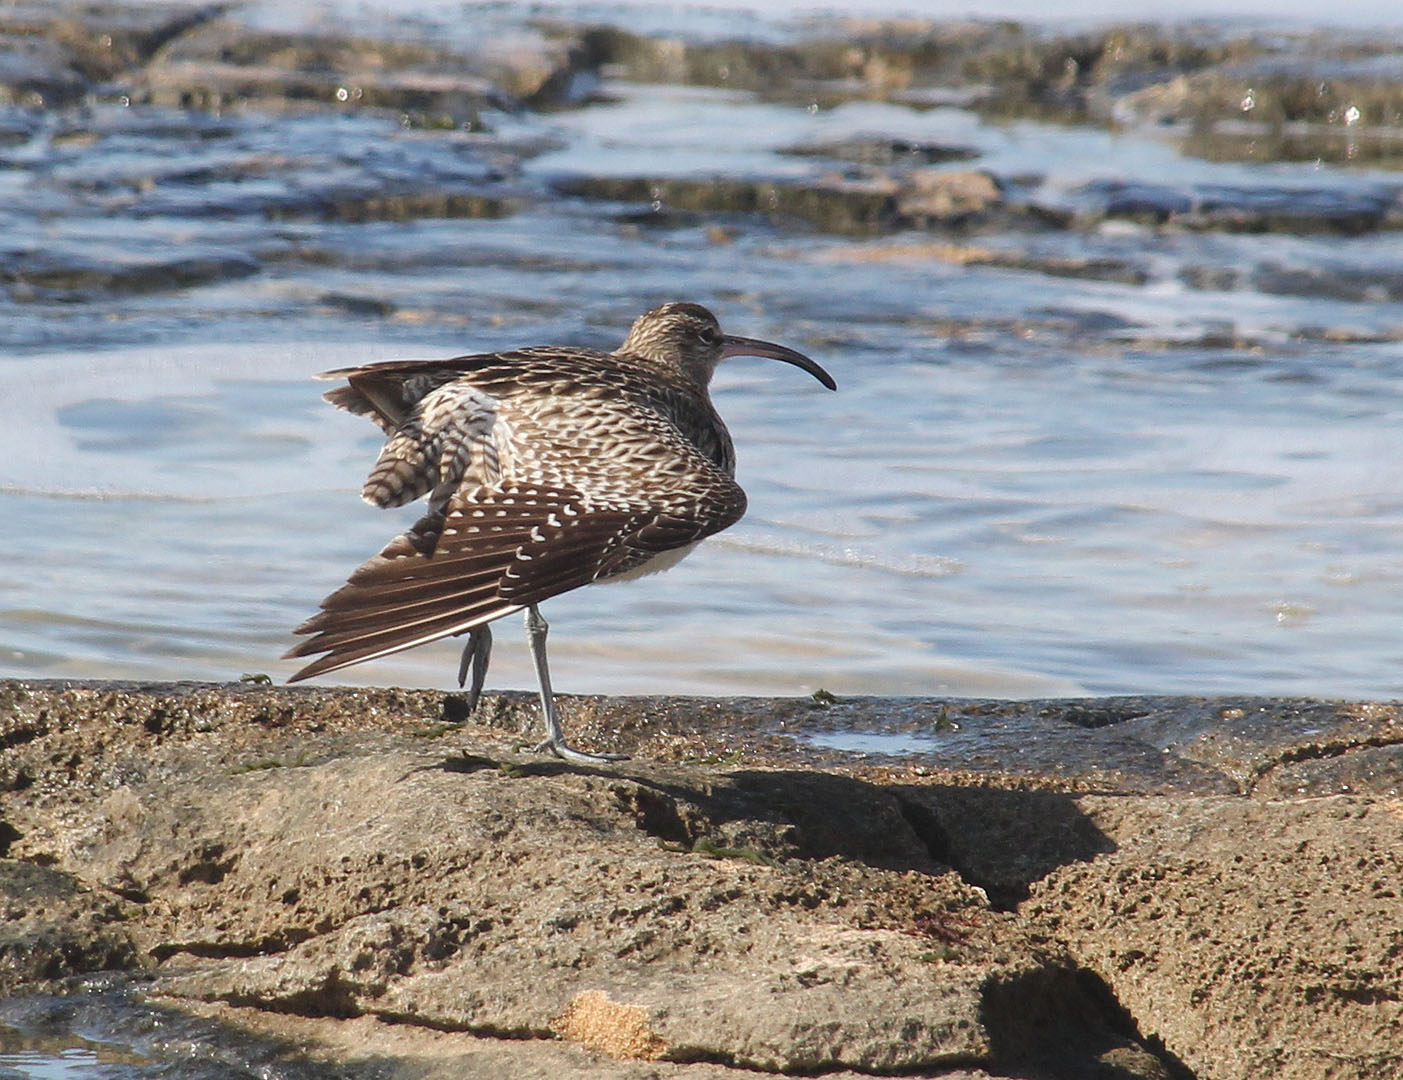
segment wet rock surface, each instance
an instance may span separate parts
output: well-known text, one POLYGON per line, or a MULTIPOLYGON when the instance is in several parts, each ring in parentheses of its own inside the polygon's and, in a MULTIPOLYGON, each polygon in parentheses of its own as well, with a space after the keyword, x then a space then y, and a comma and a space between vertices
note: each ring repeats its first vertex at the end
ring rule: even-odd
POLYGON ((528 695, 494 695, 469 719, 461 695, 422 691, 285 689, 254 685, 9 682, 0 686, 4 850, 0 891, 11 911, 0 947, 7 993, 0 1020, 22 1031, 70 1025, 87 1009, 130 1026, 176 1016, 186 1044, 373 1076, 366 1054, 445 1077, 473 1062, 525 1074, 720 1076, 742 1070, 971 1076, 1290 1077, 1370 1075, 1397 1063, 1399 860, 1396 836, 1403 718, 1398 706, 1296 701, 1139 698, 1027 702, 634 698, 564 698, 565 723, 581 744, 633 753, 632 761, 584 770, 523 752, 514 733, 537 722, 528 695))

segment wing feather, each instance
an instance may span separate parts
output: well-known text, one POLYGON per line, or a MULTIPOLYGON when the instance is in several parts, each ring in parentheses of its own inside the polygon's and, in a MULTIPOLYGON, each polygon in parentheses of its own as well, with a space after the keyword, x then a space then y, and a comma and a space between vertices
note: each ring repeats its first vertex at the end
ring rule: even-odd
POLYGON ((424 553, 403 535, 353 573, 348 583, 323 601, 322 610, 296 630, 310 636, 286 654, 290 657, 326 654, 291 676, 296 681, 465 631, 577 587, 628 570, 660 552, 690 544, 733 523, 744 510, 744 496, 731 479, 717 472, 708 497, 696 498, 685 521, 641 499, 631 504, 597 507, 580 492, 507 486, 460 492, 449 501, 444 528, 433 551, 424 553))
POLYGON ((360 598, 361 602, 349 608, 325 610, 307 620, 293 631, 298 634, 313 634, 327 632, 318 644, 331 645, 333 635, 383 625, 392 618, 398 623, 408 625, 418 619, 439 613, 450 606, 457 607, 470 603, 479 595, 494 593, 501 576, 500 567, 493 566, 476 574, 457 576, 451 590, 445 589, 442 581, 421 582, 429 587, 407 594, 377 589, 360 598))

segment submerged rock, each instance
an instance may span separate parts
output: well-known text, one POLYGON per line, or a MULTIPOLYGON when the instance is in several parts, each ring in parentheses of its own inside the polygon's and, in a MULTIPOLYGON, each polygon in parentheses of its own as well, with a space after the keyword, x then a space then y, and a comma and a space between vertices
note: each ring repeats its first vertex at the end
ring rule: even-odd
POLYGON ((1119 106, 1122 117, 1173 127, 1181 132, 1181 147, 1187 152, 1213 160, 1250 161, 1318 161, 1346 165, 1396 165, 1403 161, 1403 131, 1398 120, 1403 114, 1403 55, 1388 41, 1343 41, 1324 35, 1281 39, 1253 60, 1212 67, 1166 83, 1150 85, 1126 96, 1119 106))
POLYGON ((220 5, 161 4, 56 4, 23 0, 0 9, 0 102, 39 107, 66 107, 77 103, 104 84, 144 65, 167 43, 220 13, 220 5))
POLYGON ((645 203, 656 213, 683 211, 719 214, 760 214, 776 223, 799 222, 823 232, 849 236, 879 235, 912 228, 965 230, 988 227, 1022 215, 1022 208, 1006 206, 997 180, 982 171, 954 172, 922 168, 888 176, 857 179, 823 178, 816 181, 651 178, 641 177, 572 177, 555 180, 554 187, 560 194, 608 201, 645 203))
MULTIPOLYGON (((1403 97, 1403 56, 1393 44, 1343 35, 1263 33, 1208 26, 1111 25, 1068 34, 1016 23, 926 20, 813 20, 800 35, 787 41, 701 40, 551 19, 497 27, 467 47, 449 47, 424 32, 372 37, 321 25, 276 32, 245 24, 237 9, 222 5, 37 4, 31 0, 0 12, 0 102, 64 109, 94 97, 208 110, 242 106, 392 110, 422 128, 481 128, 484 113, 496 109, 570 107, 595 99, 604 75, 639 81, 722 87, 819 107, 872 98, 924 106, 953 102, 995 117, 1028 117, 1050 122, 1168 127, 1188 153, 1243 160, 1397 161, 1403 97)), ((829 156, 878 165, 925 156, 929 147, 835 144, 829 156)))
POLYGON ((1265 263, 1253 268, 1250 279, 1252 286, 1263 293, 1312 297, 1330 297, 1353 302, 1395 302, 1403 300, 1403 266, 1363 268, 1337 264, 1309 266, 1295 266, 1276 263, 1265 263))
MULTIPOLYGON (((850 21, 842 34, 819 22, 808 39, 781 45, 742 41, 700 41, 642 36, 609 27, 583 31, 584 53, 636 81, 682 83, 749 90, 771 98, 828 105, 864 98, 890 99, 920 105, 957 104, 996 117, 1026 117, 1049 122, 1169 128, 1185 152, 1218 160, 1322 160, 1343 164, 1396 163, 1402 160, 1403 57, 1392 43, 1319 33, 1269 34, 1211 26, 1111 25, 1068 35, 1008 22, 850 21)), ((834 157, 882 164, 879 146, 835 146, 834 157)))
POLYGON ((964 266, 989 266, 1034 272, 1051 276, 1137 284, 1144 284, 1150 277, 1148 269, 1132 260, 1106 257, 1100 258, 1049 255, 1025 249, 1004 249, 978 245, 941 242, 914 242, 899 240, 812 250, 794 255, 821 263, 907 263, 938 262, 964 266))
POLYGON ((560 194, 617 202, 638 202, 649 204, 656 213, 666 210, 700 211, 720 214, 743 213, 801 220, 824 231, 847 235, 863 235, 888 231, 899 227, 899 209, 894 193, 867 185, 840 182, 809 185, 784 182, 708 179, 580 177, 558 179, 554 185, 560 194))
POLYGON ((1110 122, 1123 96, 1204 70, 1258 56, 1268 47, 1251 36, 1219 31, 1140 24, 1105 27, 1065 36, 1018 23, 896 19, 818 23, 809 37, 786 45, 747 41, 689 41, 674 37, 638 35, 618 28, 593 28, 582 35, 592 57, 638 81, 717 86, 754 91, 772 98, 828 104, 866 98, 933 102, 933 90, 992 115, 1032 117, 1063 122, 1110 122))
POLYGON ((456 192, 440 191, 383 192, 374 194, 329 192, 281 205, 270 203, 265 209, 266 216, 274 220, 287 220, 310 216, 344 222, 403 221, 430 218, 499 218, 511 214, 512 203, 502 198, 469 191, 456 192))
POLYGON ((394 109, 419 124, 477 125, 482 109, 508 107, 520 99, 544 106, 571 95, 581 56, 574 41, 550 39, 526 29, 467 54, 423 41, 365 38, 322 28, 280 33, 251 28, 230 5, 25 3, 0 11, 0 103, 66 108, 95 97, 205 110, 244 105, 394 109))
POLYGON ((262 269, 256 259, 242 254, 218 253, 185 256, 177 259, 117 262, 100 262, 78 256, 69 257, 53 253, 33 253, 25 256, 12 256, 0 266, 0 282, 8 286, 12 298, 18 301, 64 301, 87 300, 99 295, 137 295, 191 288, 251 276, 262 269))
POLYGON ((929 165, 971 160, 979 156, 977 151, 967 147, 912 141, 881 136, 869 136, 848 139, 837 142, 808 144, 784 148, 780 152, 788 155, 806 157, 821 157, 863 165, 886 167, 901 165, 929 165))
MULTIPOLYGON (((669 213, 762 215, 780 229, 798 223, 821 232, 853 237, 876 236, 910 230, 965 233, 1018 228, 1028 231, 1088 229, 1107 219, 1206 231, 1358 234, 1403 227, 1403 186, 1377 185, 1371 191, 1330 187, 1242 187, 1204 184, 1184 187, 1115 180, 1095 180, 1065 194, 1047 197, 1038 192, 1006 193, 1013 186, 984 171, 902 166, 889 169, 867 169, 853 176, 823 176, 811 179, 711 179, 587 176, 558 178, 553 185, 559 194, 616 202, 642 203, 663 221, 669 213)), ((1089 273, 1072 275, 1143 282, 1140 272, 1126 276, 1118 271, 1108 275, 1089 273)))
POLYGON ((1140 182, 1096 180, 1071 192, 1071 201, 1085 218, 1121 218, 1148 224, 1168 224, 1186 228, 1235 232, 1278 232, 1297 233, 1332 232, 1354 234, 1403 226, 1400 201, 1403 185, 1377 185, 1371 190, 1354 190, 1337 187, 1303 187, 1200 185, 1181 187, 1140 182))
POLYGON ((388 109, 450 128, 477 123, 483 109, 504 103, 507 97, 484 76, 473 72, 465 59, 424 44, 364 40, 346 36, 252 32, 233 18, 217 19, 182 37, 132 77, 127 93, 134 100, 158 105, 214 110, 231 105, 321 105, 331 107, 388 109))

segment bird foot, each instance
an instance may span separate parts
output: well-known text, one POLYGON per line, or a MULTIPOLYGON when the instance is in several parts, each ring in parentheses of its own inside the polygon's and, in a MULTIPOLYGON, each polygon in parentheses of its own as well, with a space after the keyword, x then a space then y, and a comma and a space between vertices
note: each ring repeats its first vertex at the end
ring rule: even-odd
POLYGON ((578 750, 570 746, 562 740, 554 741, 547 739, 533 748, 536 753, 549 752, 562 760, 581 765, 597 765, 629 760, 629 755, 610 753, 599 754, 578 750))
POLYGON ((465 685, 470 668, 473 680, 467 703, 467 712, 470 716, 475 710, 480 700, 490 659, 492 647, 492 636, 489 624, 485 624, 470 630, 469 639, 462 652, 458 674, 458 684, 461 688, 465 685))

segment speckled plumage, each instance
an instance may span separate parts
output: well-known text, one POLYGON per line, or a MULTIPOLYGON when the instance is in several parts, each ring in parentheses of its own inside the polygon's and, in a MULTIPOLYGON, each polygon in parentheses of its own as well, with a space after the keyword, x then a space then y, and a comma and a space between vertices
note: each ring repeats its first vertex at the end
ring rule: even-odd
POLYGON ((428 495, 427 510, 415 525, 355 571, 296 632, 310 636, 287 655, 325 654, 292 676, 299 680, 465 631, 585 584, 648 570, 650 560, 667 561, 740 519, 746 509, 746 495, 734 481, 734 446, 706 391, 713 370, 722 357, 740 353, 776 357, 804 368, 832 388, 832 379, 809 359, 780 346, 722 335, 711 312, 695 304, 667 304, 639 317, 623 346, 613 354, 580 348, 542 347, 424 362, 390 362, 328 372, 348 383, 324 395, 332 404, 375 421, 389 437, 363 488, 364 499, 380 507, 399 506, 428 495))

